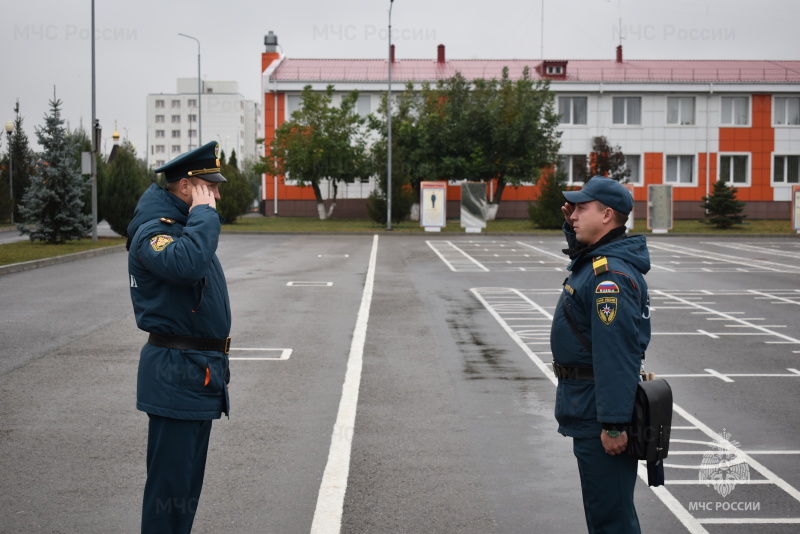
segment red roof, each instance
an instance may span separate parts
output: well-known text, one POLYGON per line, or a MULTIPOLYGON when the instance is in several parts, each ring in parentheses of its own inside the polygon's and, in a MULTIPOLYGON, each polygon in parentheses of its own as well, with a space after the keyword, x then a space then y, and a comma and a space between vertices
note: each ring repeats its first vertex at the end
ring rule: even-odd
MULTIPOLYGON (((764 83, 800 82, 800 61, 700 60, 635 60, 618 63, 613 60, 569 60, 566 69, 566 78, 556 77, 558 82, 693 82, 710 83, 751 82, 764 83)), ((542 79, 537 69, 542 60, 449 60, 442 64, 432 60, 411 59, 395 61, 392 68, 393 82, 431 82, 450 77, 458 71, 468 79, 481 78, 501 78, 503 68, 508 66, 511 79, 520 78, 524 67, 528 66, 534 79, 542 79)), ((285 58, 271 78, 286 82, 384 82, 388 80, 387 59, 293 59, 285 58)))

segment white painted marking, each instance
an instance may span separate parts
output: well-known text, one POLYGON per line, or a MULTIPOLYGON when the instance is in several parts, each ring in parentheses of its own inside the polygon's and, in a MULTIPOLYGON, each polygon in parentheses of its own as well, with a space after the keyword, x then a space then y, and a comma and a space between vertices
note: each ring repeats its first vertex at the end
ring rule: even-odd
POLYGON ((754 294, 761 295, 766 298, 784 303, 792 304, 796 305, 800 305, 800 301, 790 299, 781 297, 771 294, 764 292, 753 290, 748 290, 749 292, 754 294))
POLYGON ((249 352, 280 352, 279 356, 270 357, 266 356, 245 356, 229 357, 230 360, 245 361, 284 361, 289 359, 293 351, 292 349, 286 348, 237 348, 232 347, 230 351, 238 351, 246 353, 249 352))
POLYGON ((706 368, 705 371, 712 375, 717 377, 726 382, 733 382, 735 381, 726 376, 712 369, 710 369, 706 368))
POLYGON ((708 336, 712 338, 713 339, 719 339, 719 336, 710 333, 703 330, 698 329, 698 332, 708 336))
POLYGON ((363 355, 373 291, 378 244, 378 236, 374 235, 373 244, 360 307, 352 339, 345 378, 336 421, 334 425, 328 458, 320 488, 310 534, 335 534, 340 532, 344 498, 348 479, 353 435, 363 362, 363 355))
POLYGON ((287 286, 292 287, 330 287, 334 284, 332 282, 310 281, 291 281, 287 283, 287 286))

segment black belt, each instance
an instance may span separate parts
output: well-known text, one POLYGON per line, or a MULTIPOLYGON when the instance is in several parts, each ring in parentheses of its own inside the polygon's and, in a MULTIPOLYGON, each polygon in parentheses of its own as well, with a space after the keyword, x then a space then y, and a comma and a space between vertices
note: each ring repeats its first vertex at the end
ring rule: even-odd
POLYGON ((594 380, 593 367, 563 366, 553 361, 552 363, 555 376, 560 379, 594 380))
POLYGON ((149 333, 148 343, 160 347, 184 350, 213 351, 221 352, 226 355, 229 353, 231 338, 203 338, 163 334, 153 333, 149 333))

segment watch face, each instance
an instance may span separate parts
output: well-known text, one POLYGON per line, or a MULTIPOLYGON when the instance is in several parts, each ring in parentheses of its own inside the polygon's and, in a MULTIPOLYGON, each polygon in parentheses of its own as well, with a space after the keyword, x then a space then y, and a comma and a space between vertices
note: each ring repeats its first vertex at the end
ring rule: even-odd
POLYGON ((619 431, 613 430, 606 430, 607 435, 610 437, 614 438, 619 437, 620 433, 619 431))

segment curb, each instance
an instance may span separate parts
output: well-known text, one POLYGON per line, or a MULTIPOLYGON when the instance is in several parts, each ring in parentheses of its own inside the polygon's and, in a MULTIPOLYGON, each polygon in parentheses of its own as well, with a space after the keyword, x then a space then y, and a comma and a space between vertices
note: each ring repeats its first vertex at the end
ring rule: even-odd
POLYGON ((0 275, 15 273, 47 266, 65 263, 82 259, 105 255, 118 252, 125 250, 125 244, 101 248, 38 260, 31 261, 0 266, 0 275))

